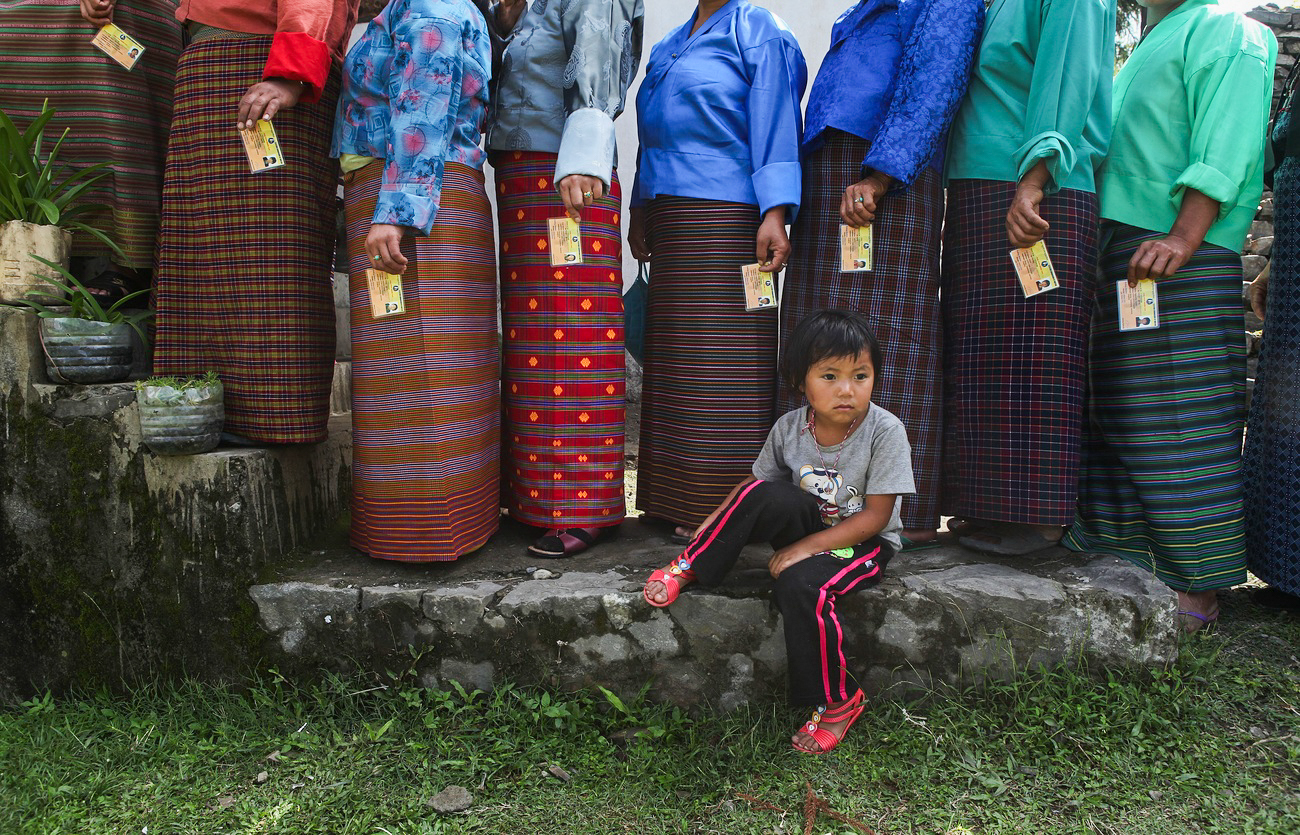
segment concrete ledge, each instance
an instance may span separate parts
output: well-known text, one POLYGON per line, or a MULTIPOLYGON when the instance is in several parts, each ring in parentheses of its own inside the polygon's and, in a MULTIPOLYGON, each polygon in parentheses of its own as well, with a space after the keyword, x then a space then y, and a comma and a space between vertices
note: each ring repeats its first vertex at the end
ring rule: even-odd
MULTIPOLYGON (((629 520, 621 538, 568 561, 535 561, 521 555, 525 532, 509 529, 481 552, 456 564, 417 566, 384 563, 347 551, 317 555, 276 581, 249 590, 278 669, 310 675, 321 669, 416 670, 428 685, 454 680, 483 689, 503 680, 573 688, 600 684, 628 696, 650 681, 650 696, 687 707, 707 703, 726 708, 784 697, 785 653, 780 616, 770 600, 765 549, 750 548, 727 586, 711 591, 692 586, 666 611, 647 606, 639 594, 646 574, 678 552, 657 533, 629 520)), ((987 561, 958 547, 901 555, 878 588, 848 597, 840 606, 852 665, 873 692, 898 692, 1006 678, 1018 670, 1076 660, 1095 670, 1111 667, 1154 667, 1170 663, 1177 655, 1174 595, 1152 576, 1114 557, 1073 555, 1060 548, 1026 560, 987 561)))

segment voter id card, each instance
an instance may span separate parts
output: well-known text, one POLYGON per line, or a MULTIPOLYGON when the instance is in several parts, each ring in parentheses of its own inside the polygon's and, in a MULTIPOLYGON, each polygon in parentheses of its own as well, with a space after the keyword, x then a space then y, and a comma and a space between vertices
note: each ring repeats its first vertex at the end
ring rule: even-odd
POLYGON ((551 266, 560 266, 582 264, 581 236, 579 224, 568 216, 548 219, 548 230, 551 266))
POLYGON ((1010 255, 1025 297, 1028 298, 1052 290, 1057 289, 1060 285, 1053 267, 1044 241, 1040 240, 1030 247, 1011 250, 1010 255))
POLYGON ((1159 315, 1156 282, 1151 279, 1144 279, 1137 282, 1136 287, 1130 287, 1127 280, 1116 281, 1118 304, 1118 322, 1120 331, 1132 331, 1159 328, 1159 315))
POLYGON ((284 166, 285 162, 272 122, 266 119, 257 119, 253 128, 239 130, 252 172, 256 173, 284 166))
POLYGON ((371 308, 373 318, 380 318, 402 314, 405 310, 401 276, 372 268, 366 271, 371 308))
POLYGON ((92 39, 92 44, 129 71, 135 66, 145 50, 141 44, 114 24, 110 22, 100 29, 92 39))
POLYGON ((773 279, 773 272, 762 272, 760 263, 754 263, 743 266, 741 271, 747 311, 753 311, 777 307, 776 292, 773 279))
POLYGON ((872 225, 857 227, 840 224, 840 238, 841 272, 872 271, 872 225))

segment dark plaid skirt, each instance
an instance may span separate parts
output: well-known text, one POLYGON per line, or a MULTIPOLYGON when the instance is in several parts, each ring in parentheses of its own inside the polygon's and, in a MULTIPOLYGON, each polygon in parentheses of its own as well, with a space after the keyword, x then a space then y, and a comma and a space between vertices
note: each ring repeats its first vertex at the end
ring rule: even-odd
POLYGON ((1005 220, 1016 187, 1014 183, 959 179, 950 184, 943 253, 942 304, 944 331, 944 423, 942 509, 946 516, 1049 525, 1067 525, 1074 519, 1082 428, 1088 336, 1096 283, 1098 213, 1096 195, 1068 188, 1044 199, 1039 210, 1051 228, 1044 239, 1061 287, 1026 299, 1010 260, 1005 220))
MULTIPOLYGON (((932 529, 938 527, 939 461, 941 434, 941 336, 938 290, 938 257, 943 198, 939 175, 927 168, 909 189, 887 195, 873 222, 873 271, 841 273, 839 249, 840 201, 846 187, 860 180, 860 167, 869 147, 868 141, 834 131, 825 143, 804 164, 802 209, 792 229, 792 256, 786 273, 781 308, 781 332, 786 335, 803 317, 824 307, 859 311, 870 320, 883 351, 883 368, 878 370, 872 401, 898 416, 908 431, 917 494, 904 497, 900 514, 906 528, 932 529)), ((803 404, 801 396, 782 387, 780 409, 782 414, 803 404)))
POLYGON ((252 175, 235 122, 238 102, 248 87, 260 80, 272 38, 211 39, 188 46, 182 54, 177 76, 175 110, 166 164, 154 299, 157 311, 155 369, 159 374, 190 375, 216 370, 225 385, 226 428, 253 440, 274 443, 317 442, 326 438, 334 355, 334 325, 332 280, 338 165, 328 154, 339 76, 333 73, 322 100, 278 112, 273 121, 287 165, 252 175))

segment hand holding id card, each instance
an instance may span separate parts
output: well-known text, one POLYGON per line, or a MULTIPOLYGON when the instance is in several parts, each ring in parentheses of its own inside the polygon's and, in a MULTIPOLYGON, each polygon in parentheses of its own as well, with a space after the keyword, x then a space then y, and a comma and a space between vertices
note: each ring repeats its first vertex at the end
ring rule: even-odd
POLYGON ((580 225, 568 216, 548 219, 548 238, 551 266, 563 266, 583 263, 582 256, 580 225))
POLYGON ((252 172, 256 173, 284 166, 285 162, 275 130, 270 120, 258 118, 252 128, 239 131, 252 172))
POLYGON ((145 50, 141 44, 114 24, 110 22, 100 29, 92 39, 92 44, 118 63, 128 71, 133 69, 145 50))
POLYGON ((1118 323, 1120 332, 1159 328, 1159 315, 1156 282, 1151 279, 1138 280, 1136 287, 1130 287, 1127 281, 1122 279, 1116 282, 1118 306, 1118 323))
POLYGON ((1053 267, 1044 241, 1040 240, 1030 247, 1011 250, 1010 255, 1024 294, 1028 298, 1051 290, 1058 289, 1060 285, 1053 267))

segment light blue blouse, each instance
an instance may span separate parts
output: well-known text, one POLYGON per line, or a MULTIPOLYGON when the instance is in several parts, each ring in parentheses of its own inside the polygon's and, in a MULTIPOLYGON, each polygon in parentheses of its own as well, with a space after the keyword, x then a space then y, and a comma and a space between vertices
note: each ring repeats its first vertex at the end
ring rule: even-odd
POLYGON ((760 213, 777 206, 788 206, 791 220, 799 208, 801 187, 800 142, 802 132, 800 103, 807 79, 806 63, 795 38, 783 22, 767 10, 743 0, 730 0, 691 35, 694 17, 670 33, 652 49, 637 99, 639 153, 631 205, 640 205, 660 194, 757 205, 760 213))

